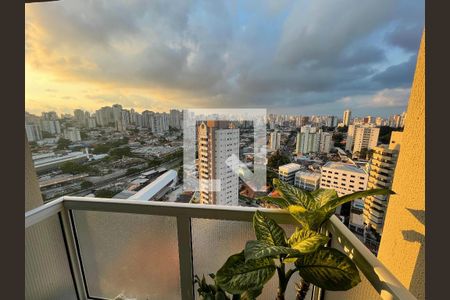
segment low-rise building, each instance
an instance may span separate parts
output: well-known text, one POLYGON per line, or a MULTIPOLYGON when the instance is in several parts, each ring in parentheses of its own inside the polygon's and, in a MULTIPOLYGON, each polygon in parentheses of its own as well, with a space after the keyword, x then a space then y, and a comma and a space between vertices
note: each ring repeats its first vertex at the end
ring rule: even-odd
POLYGON ((279 166, 279 179, 285 182, 292 184, 294 183, 295 173, 301 169, 302 169, 302 166, 298 164, 294 163, 290 163, 285 165, 279 166))
POLYGON ((312 191, 317 190, 320 186, 320 181, 321 175, 318 173, 303 171, 299 171, 294 174, 296 175, 295 176, 294 185, 300 188, 305 190, 312 191))
MULTIPOLYGON (((322 167, 321 174, 321 179, 320 188, 335 189, 339 196, 343 196, 358 191, 366 190, 368 181, 368 175, 366 171, 353 164, 338 162, 328 162, 322 167)), ((363 218, 358 216, 352 216, 352 214, 363 215, 364 203, 363 199, 357 199, 352 202, 351 207, 349 228, 354 231, 362 234, 364 231, 364 223, 362 222, 363 218)), ((336 213, 340 213, 340 208, 338 208, 336 213)))

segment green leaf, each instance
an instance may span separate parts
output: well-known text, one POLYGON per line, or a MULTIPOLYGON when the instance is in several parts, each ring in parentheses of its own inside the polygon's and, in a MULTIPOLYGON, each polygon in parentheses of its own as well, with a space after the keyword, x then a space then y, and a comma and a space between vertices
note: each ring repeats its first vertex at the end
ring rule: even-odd
POLYGON ((263 286, 274 274, 276 268, 272 259, 267 258, 251 260, 246 262, 245 260, 244 251, 240 252, 242 253, 235 254, 229 257, 225 264, 220 268, 216 274, 216 284, 220 286, 224 290, 232 294, 239 294, 259 286, 263 286))
POLYGON ((325 245, 329 241, 329 237, 326 236, 315 231, 309 230, 305 228, 299 230, 298 228, 292 235, 289 239, 289 243, 292 248, 295 249, 304 254, 310 253, 315 251, 321 246, 325 245))
POLYGON ((355 265, 346 255, 335 249, 331 248, 322 248, 313 253, 299 257, 295 263, 301 277, 306 281, 326 290, 337 291, 342 291, 350 289, 357 285, 361 281, 358 270, 355 265))
POLYGON ((320 188, 312 192, 311 193, 312 197, 314 198, 316 203, 317 203, 317 207, 321 207, 328 202, 333 199, 338 198, 338 196, 337 192, 333 189, 326 189, 320 188))
POLYGON ((253 218, 253 225, 255 233, 257 240, 262 241, 270 245, 281 246, 287 246, 286 234, 282 228, 273 220, 265 216, 260 212, 256 211, 253 218))
POLYGON ((255 300, 258 296, 262 294, 263 287, 256 287, 258 288, 251 289, 246 291, 239 296, 241 296, 240 299, 243 300, 255 300))
POLYGON ((289 254, 293 255, 301 253, 297 250, 282 246, 269 245, 264 242, 260 241, 251 241, 247 241, 244 252, 246 261, 254 259, 264 258, 267 257, 274 258, 281 254, 289 255, 289 254))
POLYGON ((318 230, 321 224, 325 221, 327 216, 325 212, 320 209, 311 211, 304 208, 303 206, 292 205, 287 208, 289 212, 304 228, 314 230, 318 230))
POLYGON ((340 197, 327 202, 321 206, 321 209, 323 209, 327 211, 333 210, 340 206, 341 205, 351 201, 357 199, 369 196, 378 195, 382 195, 395 194, 394 192, 388 189, 371 189, 364 191, 360 191, 340 197))
POLYGON ((271 204, 274 204, 280 207, 281 208, 286 208, 289 206, 289 202, 287 202, 284 198, 280 198, 267 196, 262 196, 264 197, 259 197, 258 200, 265 201, 271 204))
POLYGON ((273 179, 274 185, 281 195, 289 204, 294 205, 299 205, 304 207, 308 209, 314 207, 315 202, 310 192, 298 188, 284 182, 276 178, 273 179))

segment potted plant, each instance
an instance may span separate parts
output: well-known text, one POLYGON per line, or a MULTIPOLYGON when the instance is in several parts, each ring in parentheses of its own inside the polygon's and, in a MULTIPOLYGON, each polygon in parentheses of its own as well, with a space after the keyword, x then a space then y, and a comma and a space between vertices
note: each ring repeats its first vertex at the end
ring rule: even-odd
POLYGON ((337 207, 350 201, 367 196, 376 195, 392 194, 392 191, 385 189, 374 189, 362 191, 339 197, 333 189, 321 189, 311 192, 300 189, 274 178, 275 197, 262 197, 261 200, 269 202, 289 211, 292 216, 301 226, 288 238, 285 232, 276 222, 259 211, 254 214, 253 224, 256 240, 247 241, 244 250, 230 256, 216 274, 209 274, 215 284, 208 284, 204 276, 201 280, 197 275, 195 282, 199 285, 198 292, 203 299, 254 299, 261 294, 264 286, 276 273, 278 277, 278 283, 277 300, 284 300, 286 290, 291 276, 298 272, 302 280, 297 286, 297 300, 304 300, 311 283, 325 290, 340 291, 351 289, 361 281, 357 267, 349 257, 338 250, 326 246, 330 238, 320 232, 322 226, 334 213, 337 207))

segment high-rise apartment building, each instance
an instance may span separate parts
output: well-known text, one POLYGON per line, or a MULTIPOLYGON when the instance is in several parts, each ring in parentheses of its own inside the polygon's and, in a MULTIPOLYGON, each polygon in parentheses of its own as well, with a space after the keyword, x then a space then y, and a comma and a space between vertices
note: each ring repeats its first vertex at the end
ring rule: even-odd
POLYGON ((103 107, 96 111, 95 115, 96 117, 96 124, 102 127, 110 126, 115 124, 114 120, 114 116, 113 109, 110 107, 106 107, 103 107))
POLYGON ((402 125, 404 122, 402 120, 402 115, 394 114, 396 115, 391 115, 389 119, 389 127, 396 128, 402 127, 402 125))
POLYGON ((60 134, 61 132, 60 124, 58 120, 48 120, 42 119, 41 122, 41 130, 49 133, 53 135, 60 134))
POLYGON ((280 149, 281 135, 282 134, 278 131, 275 131, 270 134, 269 148, 272 150, 276 150, 280 149))
POLYGON ((78 124, 80 126, 85 126, 87 122, 86 121, 86 115, 84 110, 80 109, 75 109, 74 112, 74 119, 78 124))
MULTIPOLYGON (((369 170, 368 189, 379 188, 390 189, 393 181, 394 173, 400 148, 402 136, 402 132, 393 131, 391 135, 390 145, 382 145, 373 148, 373 154, 369 166, 369 170)), ((382 234, 385 216, 389 199, 389 195, 377 195, 364 198, 364 223, 367 229, 370 229, 375 235, 371 237, 370 235, 366 236, 369 238, 374 238, 379 242, 380 235, 382 234)))
POLYGON ((304 154, 317 152, 319 151, 320 137, 321 131, 315 127, 311 127, 310 125, 302 126, 300 132, 297 133, 296 150, 297 154, 301 153, 304 154))
POLYGON ((332 134, 328 132, 323 132, 320 134, 319 151, 322 153, 329 153, 332 148, 333 145, 332 140, 332 134))
POLYGON ((343 120, 344 126, 348 126, 350 125, 351 117, 351 110, 345 110, 343 114, 343 120))
POLYGON ((42 132, 40 126, 36 124, 25 124, 25 129, 28 141, 31 142, 33 142, 38 141, 42 139, 42 132))
POLYGON ((383 126, 384 122, 383 118, 379 117, 378 116, 375 120, 375 125, 378 126, 383 126))
POLYGON ((238 205, 239 180, 239 176, 227 165, 226 161, 230 156, 234 155, 239 159, 239 129, 235 128, 230 122, 224 121, 207 121, 201 123, 198 127, 197 132, 198 154, 198 168, 200 196, 200 203, 207 204, 230 205, 238 205), (212 191, 213 187, 213 181, 219 181, 220 189, 219 191, 216 184, 216 191, 212 191))
POLYGON ((182 127, 182 111, 177 110, 175 109, 171 109, 169 113, 169 126, 176 129, 181 129, 182 127))
POLYGON ((69 127, 64 130, 64 138, 65 138, 73 142, 76 142, 81 141, 80 129, 73 127, 69 127))
POLYGON ((328 127, 336 127, 338 124, 338 120, 337 116, 327 116, 325 121, 325 125, 328 127))
POLYGON ((42 120, 58 120, 58 117, 56 112, 52 111, 48 112, 42 112, 41 116, 42 120))
POLYGON ((351 153, 361 152, 362 149, 366 149, 369 150, 376 146, 378 142, 378 138, 380 129, 372 124, 363 124, 361 125, 350 125, 347 133, 346 150, 353 152, 351 153))
POLYGON ((123 111, 122 105, 118 104, 114 104, 113 106, 112 104, 113 121, 115 123, 122 120, 122 109, 123 111))
POLYGON ((366 116, 365 118, 364 116, 363 122, 366 124, 371 124, 373 121, 373 117, 371 116, 366 116))

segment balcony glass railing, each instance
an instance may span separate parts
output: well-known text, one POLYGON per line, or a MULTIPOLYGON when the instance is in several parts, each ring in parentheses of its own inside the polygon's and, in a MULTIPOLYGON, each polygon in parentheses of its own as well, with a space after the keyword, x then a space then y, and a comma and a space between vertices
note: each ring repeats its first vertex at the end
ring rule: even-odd
MULTIPOLYGON (((216 272, 228 256, 241 250, 247 240, 254 238, 251 221, 256 208, 140 201, 73 197, 64 197, 46 204, 25 214, 26 239, 26 299, 113 299, 120 294, 133 299, 197 299, 192 276, 216 272)), ((311 289, 308 299, 392 299, 415 299, 409 292, 383 265, 335 216, 328 222, 325 231, 332 236, 331 246, 341 249, 353 259, 360 270, 362 281, 355 289, 344 292, 329 292, 315 288, 311 289)), ((285 227, 288 233, 293 232, 296 223, 284 210, 259 208, 285 227)), ((275 276, 267 285, 259 299, 275 299, 277 283, 275 276)), ((299 281, 298 275, 292 281, 285 299, 295 299, 294 283, 299 281)))

